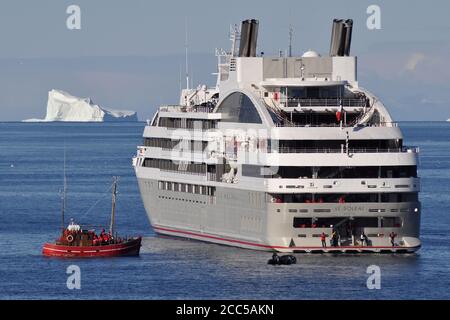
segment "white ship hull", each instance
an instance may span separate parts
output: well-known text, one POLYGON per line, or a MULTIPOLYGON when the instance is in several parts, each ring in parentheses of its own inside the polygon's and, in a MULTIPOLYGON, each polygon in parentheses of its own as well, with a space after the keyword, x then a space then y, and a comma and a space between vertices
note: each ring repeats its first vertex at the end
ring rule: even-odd
MULTIPOLYGON (((155 233, 162 235, 192 239, 200 241, 254 250, 299 253, 318 253, 322 252, 339 253, 411 253, 420 249, 421 245, 418 235, 420 216, 411 217, 406 211, 404 217, 405 221, 402 230, 398 228, 365 228, 366 234, 378 234, 377 238, 371 238, 370 246, 360 244, 359 238, 354 245, 351 236, 340 241, 345 244, 333 248, 327 238, 326 248, 322 246, 319 234, 323 232, 330 234, 332 228, 317 228, 311 232, 302 234, 298 229, 293 228, 292 221, 293 214, 288 214, 291 207, 304 207, 304 205, 284 205, 283 213, 276 212, 277 204, 260 203, 249 207, 249 191, 225 188, 216 195, 216 202, 212 202, 208 196, 198 195, 186 195, 185 193, 161 191, 157 189, 157 180, 147 179, 140 177, 138 181, 141 194, 147 215, 155 233), (391 231, 397 232, 399 242, 393 247, 388 236, 391 231)), ((403 204, 390 204, 386 207, 413 212, 419 204, 415 203, 403 204)), ((340 205, 349 209, 349 205, 340 205)), ((351 205, 361 207, 356 203, 351 205)))

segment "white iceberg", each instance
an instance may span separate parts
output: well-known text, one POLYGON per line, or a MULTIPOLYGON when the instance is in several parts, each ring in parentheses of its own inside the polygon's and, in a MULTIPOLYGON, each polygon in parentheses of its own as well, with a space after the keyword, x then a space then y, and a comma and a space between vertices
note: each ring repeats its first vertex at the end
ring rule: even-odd
POLYGON ((99 122, 122 121, 138 121, 137 113, 133 111, 129 111, 109 110, 94 104, 90 98, 81 98, 73 96, 66 92, 58 90, 50 90, 48 96, 46 119, 33 119, 23 120, 26 122, 53 122, 57 121, 72 122, 99 122))

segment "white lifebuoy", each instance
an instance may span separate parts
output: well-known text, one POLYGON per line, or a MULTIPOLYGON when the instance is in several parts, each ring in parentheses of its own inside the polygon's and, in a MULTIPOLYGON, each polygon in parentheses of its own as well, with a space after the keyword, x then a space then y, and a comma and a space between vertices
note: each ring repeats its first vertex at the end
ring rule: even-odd
POLYGON ((74 241, 74 237, 72 235, 68 235, 66 238, 66 240, 70 243, 74 241))

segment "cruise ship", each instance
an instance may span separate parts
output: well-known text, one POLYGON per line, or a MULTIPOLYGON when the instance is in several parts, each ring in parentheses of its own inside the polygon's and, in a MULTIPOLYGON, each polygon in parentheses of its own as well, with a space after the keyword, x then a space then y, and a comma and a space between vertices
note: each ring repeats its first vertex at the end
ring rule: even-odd
POLYGON ((310 50, 299 56, 292 56, 290 49, 273 57, 257 51, 259 20, 249 19, 231 28, 231 50, 215 49, 218 62, 216 87, 201 86, 190 88, 188 79, 186 88, 182 89, 178 105, 161 105, 144 129, 142 145, 138 146, 133 162, 143 203, 152 227, 157 234, 180 237, 251 249, 280 252, 308 253, 412 253, 420 248, 420 225, 421 207, 418 197, 420 181, 417 175, 418 147, 405 146, 402 132, 380 99, 359 85, 357 78, 357 58, 350 55, 353 24, 352 19, 334 19, 332 23, 330 52, 326 56, 310 50))

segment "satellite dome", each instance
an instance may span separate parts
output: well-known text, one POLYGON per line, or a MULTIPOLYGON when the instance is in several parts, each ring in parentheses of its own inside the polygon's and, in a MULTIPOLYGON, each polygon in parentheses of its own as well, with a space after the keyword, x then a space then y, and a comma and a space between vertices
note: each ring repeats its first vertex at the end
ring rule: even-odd
POLYGON ((305 52, 302 56, 303 57, 320 57, 320 56, 317 52, 312 50, 309 50, 305 52))

